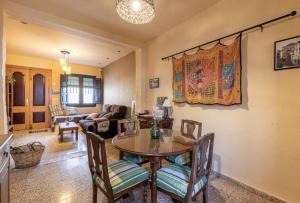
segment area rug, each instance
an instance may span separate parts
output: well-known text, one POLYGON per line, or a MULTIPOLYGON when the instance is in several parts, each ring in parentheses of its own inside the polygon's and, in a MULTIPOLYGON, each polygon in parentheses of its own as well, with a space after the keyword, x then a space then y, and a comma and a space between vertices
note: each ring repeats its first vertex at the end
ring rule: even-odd
MULTIPOLYGON (((52 132, 50 131, 34 133, 29 133, 29 131, 14 131, 14 140, 11 146, 15 147, 33 142, 40 142, 45 146, 45 150, 41 160, 40 164, 46 164, 54 162, 82 156, 87 155, 86 141, 85 136, 83 132, 79 132, 78 139, 77 143, 75 139, 75 134, 69 133, 64 133, 64 141, 60 143, 58 132, 52 132)), ((13 164, 14 167, 14 163, 13 164)))

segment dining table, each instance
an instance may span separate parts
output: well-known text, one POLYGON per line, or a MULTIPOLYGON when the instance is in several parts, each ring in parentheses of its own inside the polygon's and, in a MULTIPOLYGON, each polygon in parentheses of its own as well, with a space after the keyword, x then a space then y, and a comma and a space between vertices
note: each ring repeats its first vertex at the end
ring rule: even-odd
POLYGON ((150 129, 140 129, 136 134, 132 135, 121 135, 115 136, 112 140, 112 144, 119 150, 123 153, 125 152, 130 154, 139 155, 143 156, 149 160, 150 164, 150 181, 151 199, 151 203, 157 203, 157 182, 156 184, 157 176, 157 171, 161 164, 162 159, 167 156, 176 155, 192 151, 192 146, 178 142, 173 138, 176 136, 182 136, 182 132, 178 131, 166 129, 160 129, 160 137, 155 139, 151 137, 150 129))

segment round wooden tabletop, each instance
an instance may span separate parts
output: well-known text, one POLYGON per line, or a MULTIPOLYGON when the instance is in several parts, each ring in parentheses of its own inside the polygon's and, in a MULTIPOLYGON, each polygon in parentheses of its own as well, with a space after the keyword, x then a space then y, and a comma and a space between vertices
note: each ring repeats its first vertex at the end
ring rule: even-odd
POLYGON ((192 146, 179 143, 173 140, 173 135, 181 135, 181 132, 177 131, 167 130, 161 130, 161 134, 159 139, 152 139, 150 133, 150 129, 140 129, 136 135, 116 136, 113 138, 112 142, 115 147, 121 151, 126 152, 133 154, 147 156, 159 156, 161 157, 173 155, 180 154, 187 152, 192 151, 192 146))

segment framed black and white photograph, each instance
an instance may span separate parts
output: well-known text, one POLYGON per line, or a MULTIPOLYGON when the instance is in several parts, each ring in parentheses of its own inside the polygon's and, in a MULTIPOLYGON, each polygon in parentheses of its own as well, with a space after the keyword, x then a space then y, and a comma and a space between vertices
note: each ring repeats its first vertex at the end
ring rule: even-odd
POLYGON ((295 68, 299 68, 300 66, 300 36, 295 36, 297 37, 294 37, 274 42, 274 70, 281 70, 295 68))
POLYGON ((159 78, 154 78, 149 80, 149 85, 150 89, 157 88, 159 88, 159 78))

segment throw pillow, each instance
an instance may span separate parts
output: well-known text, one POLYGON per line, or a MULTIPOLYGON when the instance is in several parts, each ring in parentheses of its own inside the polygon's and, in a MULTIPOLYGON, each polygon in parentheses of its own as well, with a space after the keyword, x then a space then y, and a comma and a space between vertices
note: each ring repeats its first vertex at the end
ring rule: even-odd
POLYGON ((102 116, 108 119, 111 119, 113 115, 114 114, 110 112, 111 113, 104 114, 106 115, 102 116))
POLYGON ((112 105, 111 110, 110 108, 111 112, 115 113, 119 112, 119 110, 120 106, 118 105, 112 105))
POLYGON ((101 118, 105 116, 105 115, 109 113, 110 112, 101 112, 98 117, 101 118))
POLYGON ((89 114, 86 118, 86 120, 92 120, 96 119, 99 115, 98 113, 93 113, 89 114))
POLYGON ((103 112, 110 112, 112 105, 108 104, 105 104, 103 107, 103 112))

